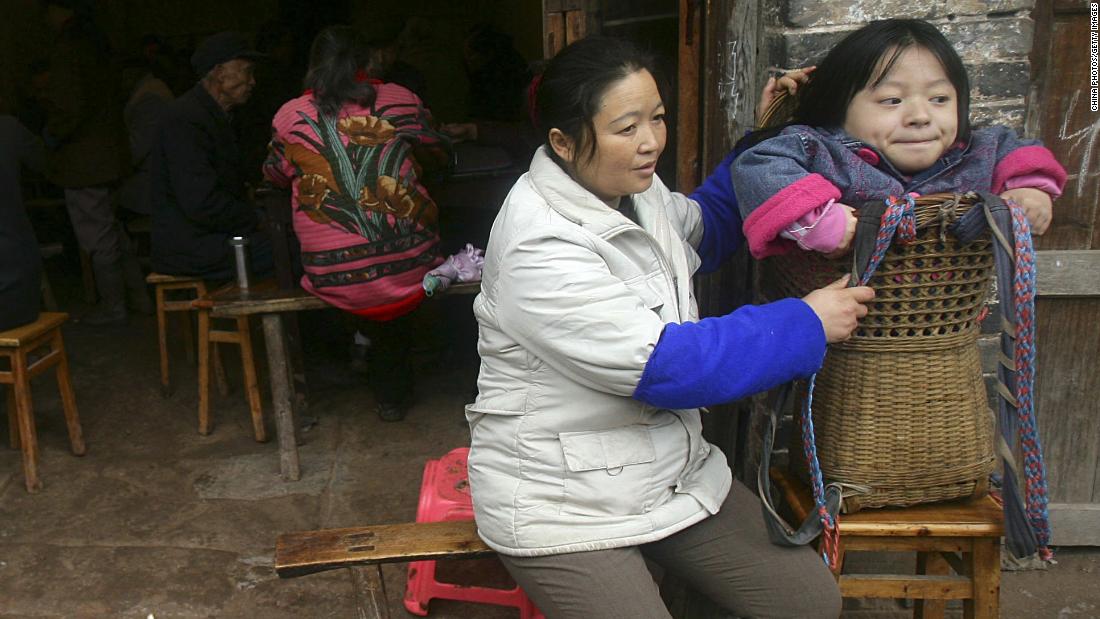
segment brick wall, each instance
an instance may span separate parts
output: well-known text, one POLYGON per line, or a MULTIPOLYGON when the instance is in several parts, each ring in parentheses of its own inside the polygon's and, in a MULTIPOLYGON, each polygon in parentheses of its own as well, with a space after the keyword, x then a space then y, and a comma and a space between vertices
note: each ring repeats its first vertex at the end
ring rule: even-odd
POLYGON ((1030 65, 1028 57, 1032 45, 1033 24, 1030 14, 1034 0, 833 0, 822 2, 815 0, 766 0, 773 6, 765 13, 770 20, 765 29, 766 55, 775 66, 791 67, 809 64, 823 56, 831 46, 848 33, 872 20, 893 17, 908 17, 926 19, 941 29, 966 63, 972 86, 972 120, 975 125, 1006 124, 1022 130, 1024 126, 1026 98, 1030 83, 1030 65))

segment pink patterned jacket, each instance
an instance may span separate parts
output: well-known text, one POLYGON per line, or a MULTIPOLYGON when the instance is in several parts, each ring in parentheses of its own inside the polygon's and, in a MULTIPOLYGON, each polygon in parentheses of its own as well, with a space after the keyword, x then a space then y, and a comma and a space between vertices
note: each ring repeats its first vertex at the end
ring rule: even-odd
POLYGON ((263 174, 275 185, 292 188, 293 227, 301 245, 304 271, 302 287, 335 306, 375 320, 388 320, 414 310, 424 298, 421 281, 427 272, 440 263, 437 207, 419 180, 420 167, 413 155, 414 148, 447 146, 445 139, 430 128, 428 112, 415 94, 396 84, 372 81, 378 96, 369 108, 347 103, 336 118, 320 117, 309 92, 284 104, 273 119, 273 136, 263 174))

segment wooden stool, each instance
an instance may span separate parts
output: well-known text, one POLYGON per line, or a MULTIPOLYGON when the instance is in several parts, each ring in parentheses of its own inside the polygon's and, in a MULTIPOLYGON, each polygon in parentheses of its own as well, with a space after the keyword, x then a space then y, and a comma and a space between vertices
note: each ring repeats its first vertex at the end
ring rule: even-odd
POLYGON ((263 421, 261 397, 258 384, 248 316, 235 316, 231 318, 235 326, 233 330, 214 329, 211 323, 212 319, 210 309, 203 307, 194 307, 198 311, 199 371, 199 433, 207 436, 212 429, 209 388, 211 363, 212 359, 219 392, 224 396, 228 391, 224 371, 217 350, 216 343, 230 343, 240 346, 245 389, 249 404, 255 440, 260 443, 268 441, 263 421))
POLYGON ((166 396, 171 393, 166 329, 168 312, 188 312, 181 315, 185 350, 189 361, 194 361, 195 351, 189 313, 192 311, 191 301, 206 294, 205 282, 199 277, 165 275, 154 272, 146 276, 146 283, 154 285, 158 333, 162 393, 166 396), (185 299, 169 299, 168 292, 178 290, 186 291, 194 294, 185 299))
POLYGON ((0 384, 10 385, 7 405, 10 443, 13 448, 21 447, 26 489, 30 492, 36 492, 42 487, 37 472, 38 446, 32 406, 30 380, 47 369, 56 366, 56 375, 69 436, 72 453, 79 456, 86 452, 70 378, 70 373, 60 328, 69 316, 64 313, 42 313, 35 322, 0 333, 0 357, 8 357, 9 371, 0 371, 0 384), (30 354, 43 349, 43 355, 31 359, 30 354))
MULTIPOLYGON (((842 596, 853 598, 906 598, 915 599, 914 618, 943 618, 946 600, 963 599, 963 616, 968 619, 994 619, 999 617, 1000 567, 1000 538, 1003 533, 1002 509, 988 496, 976 499, 919 505, 906 508, 872 509, 839 516, 839 569, 842 569, 845 553, 851 551, 917 552, 917 575, 876 574, 838 575, 838 582, 842 596)), ((797 522, 801 522, 814 506, 809 489, 791 474, 772 468, 771 478, 781 490, 797 522)))

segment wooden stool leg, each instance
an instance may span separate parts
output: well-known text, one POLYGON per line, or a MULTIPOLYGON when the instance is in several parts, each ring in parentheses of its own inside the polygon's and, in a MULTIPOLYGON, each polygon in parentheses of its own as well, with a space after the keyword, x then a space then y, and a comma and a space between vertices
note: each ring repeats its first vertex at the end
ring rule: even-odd
POLYGON ((227 377, 221 355, 221 349, 216 342, 211 342, 211 347, 213 366, 215 381, 219 394, 224 397, 228 395, 229 389, 227 377))
POLYGON ((390 619, 390 614, 387 602, 381 563, 375 565, 355 566, 347 568, 351 574, 357 607, 361 617, 373 619, 390 619))
POLYGON ((41 485, 37 471, 38 450, 36 432, 33 415, 29 377, 27 373, 26 357, 24 350, 17 350, 12 358, 13 389, 15 393, 17 424, 18 422, 26 487, 28 492, 34 493, 41 489, 41 485))
POLYGON ((210 371, 210 342, 209 338, 210 326, 209 310, 198 310, 198 362, 199 416, 199 434, 208 435, 211 429, 209 393, 210 371))
POLYGON ((70 441, 71 452, 79 457, 85 454, 85 445, 82 435, 82 431, 75 399, 71 383, 71 377, 67 357, 61 332, 59 328, 54 331, 52 341, 53 349, 59 353, 59 359, 56 369, 56 376, 70 441))
MULTIPOLYGON (((939 552, 918 552, 916 571, 917 575, 945 575, 950 573, 949 565, 939 552)), ((933 600, 917 599, 914 603, 914 619, 942 619, 945 615, 946 605, 944 600, 933 600)))
POLYGON ((19 449, 20 445, 18 419, 16 407, 15 390, 14 385, 7 385, 6 403, 9 428, 9 441, 11 449, 19 449))
POLYGON ((240 316, 236 320, 241 351, 242 364, 245 386, 251 413, 255 440, 259 442, 266 442, 267 438, 262 413, 262 402, 259 390, 248 317, 240 316))
POLYGON ((965 600, 963 604, 963 614, 965 619, 995 619, 999 617, 1000 569, 1000 550, 998 538, 977 538, 973 540, 973 552, 968 554, 968 561, 964 561, 973 578, 974 598, 965 600))
POLYGON ((194 338, 191 321, 191 313, 185 312, 179 312, 181 319, 181 328, 184 340, 185 355, 189 363, 195 363, 195 347, 194 338))
POLYGON ((158 332, 158 342, 159 348, 162 394, 167 397, 171 393, 171 389, 167 348, 165 301, 165 291, 162 286, 158 285, 155 288, 155 298, 158 332))

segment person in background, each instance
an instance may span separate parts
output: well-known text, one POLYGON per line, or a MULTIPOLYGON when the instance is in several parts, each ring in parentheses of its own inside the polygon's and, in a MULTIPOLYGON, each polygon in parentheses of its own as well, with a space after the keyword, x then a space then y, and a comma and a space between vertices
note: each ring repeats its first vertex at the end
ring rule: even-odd
POLYGON ((0 332, 35 321, 39 313, 41 293, 41 260, 38 244, 23 204, 21 184, 21 167, 26 167, 40 173, 46 167, 42 142, 15 118, 0 109, 0 193, 5 199, 0 199, 0 332))
POLYGON ((190 90, 166 106, 155 143, 150 154, 151 258, 153 270, 165 274, 197 276, 213 280, 232 278, 235 272, 233 253, 227 241, 234 236, 248 236, 252 271, 257 274, 271 271, 273 264, 270 241, 260 230, 261 215, 248 199, 241 153, 232 124, 231 112, 249 99, 255 84, 253 76, 254 63, 263 56, 251 48, 240 34, 226 30, 202 41, 191 58, 192 67, 200 79, 190 90))
POLYGON ((546 139, 500 209, 485 254, 481 294, 474 300, 481 360, 476 401, 466 407, 471 436, 468 471, 478 532, 541 611, 554 619, 670 618, 645 561, 652 560, 737 617, 838 617, 841 599, 836 582, 819 556, 810 547, 784 547, 770 543, 757 497, 733 478, 723 452, 703 439, 700 407, 736 400, 812 373, 821 366, 827 343, 847 339, 874 293, 841 280, 802 299, 787 299, 700 320, 692 286, 694 272, 719 268, 743 240, 728 171, 730 155, 691 197, 670 191, 654 173, 666 141, 665 106, 653 75, 653 61, 624 41, 592 36, 569 45, 550 61, 536 93, 540 133, 546 139))
POLYGON ((150 156, 165 108, 175 98, 169 85, 172 59, 170 50, 165 50, 163 42, 151 35, 143 37, 142 54, 123 71, 123 82, 128 85, 129 96, 123 109, 123 116, 129 139, 132 172, 124 181, 119 192, 120 204, 129 211, 143 215, 150 215, 150 156))
POLYGON ((473 26, 464 44, 463 59, 470 88, 467 107, 468 121, 443 124, 440 130, 455 140, 465 140, 503 148, 516 165, 525 166, 541 142, 531 120, 528 100, 534 74, 525 59, 515 47, 511 36, 486 23, 473 26))
POLYGON ((79 319, 81 323, 92 325, 120 325, 128 320, 128 301, 132 309, 147 314, 153 310, 141 268, 132 252, 129 239, 115 216, 112 194, 116 185, 129 171, 130 156, 122 114, 122 99, 117 73, 113 70, 106 38, 95 29, 88 4, 77 0, 49 0, 46 4, 47 17, 57 34, 45 81, 47 118, 43 135, 48 150, 47 178, 64 189, 65 201, 78 243, 91 259, 99 301, 97 307, 79 319))
POLYGON ((448 159, 445 138, 432 130, 430 118, 420 99, 406 88, 375 78, 380 67, 371 64, 372 52, 359 33, 348 26, 335 26, 322 31, 313 42, 303 95, 286 103, 273 118, 271 152, 263 171, 273 185, 292 188, 293 225, 302 249, 302 287, 330 304, 365 319, 371 349, 368 361, 370 383, 377 401, 377 414, 385 421, 403 420, 411 401, 414 380, 410 357, 413 312, 426 296, 421 282, 428 271, 441 263, 436 205, 420 181, 421 170, 443 165, 448 159))

